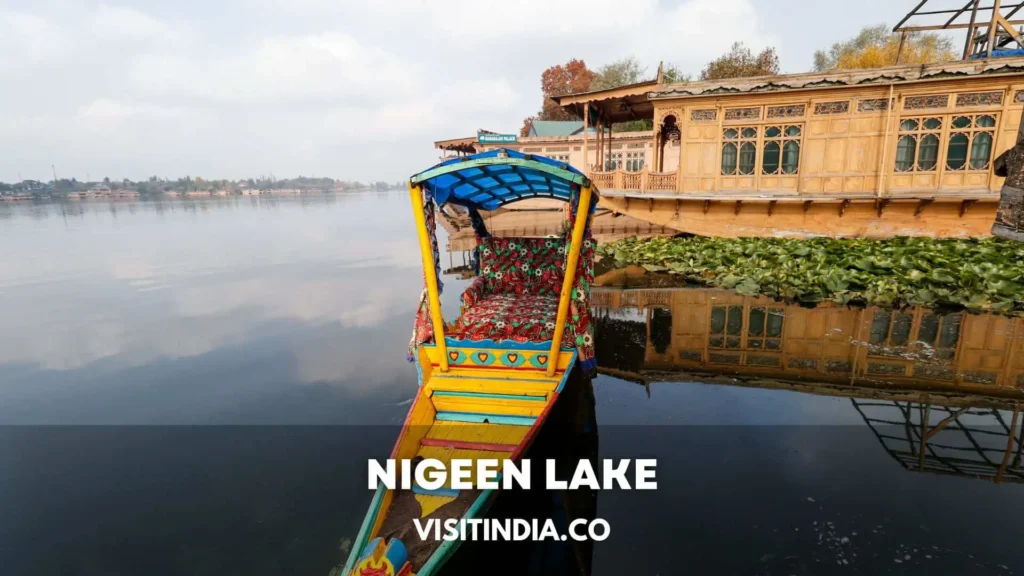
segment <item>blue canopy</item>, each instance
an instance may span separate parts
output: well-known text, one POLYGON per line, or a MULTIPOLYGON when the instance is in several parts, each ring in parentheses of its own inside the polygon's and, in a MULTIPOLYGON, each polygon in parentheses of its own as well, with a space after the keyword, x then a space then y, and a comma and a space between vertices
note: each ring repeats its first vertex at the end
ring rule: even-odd
POLYGON ((410 183, 422 186, 437 203, 450 203, 483 210, 492 210, 509 203, 531 197, 546 197, 569 201, 572 186, 588 187, 592 184, 586 176, 568 164, 538 155, 526 154, 513 150, 500 149, 449 160, 410 178, 410 183))

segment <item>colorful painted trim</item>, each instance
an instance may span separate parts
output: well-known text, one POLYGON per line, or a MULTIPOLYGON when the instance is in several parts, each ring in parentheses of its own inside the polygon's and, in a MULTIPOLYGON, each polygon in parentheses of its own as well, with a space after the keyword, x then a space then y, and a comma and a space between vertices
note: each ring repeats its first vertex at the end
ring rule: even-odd
POLYGON ((345 568, 342 573, 349 574, 356 564, 369 539, 369 533, 379 514, 381 505, 386 489, 383 484, 379 484, 377 489, 371 501, 369 510, 364 519, 345 565, 345 568))
POLYGON ((486 443, 482 442, 456 441, 447 439, 433 438, 424 438, 420 440, 422 446, 427 446, 440 447, 452 449, 459 449, 485 451, 500 452, 514 452, 519 445, 515 444, 486 443))
POLYGON ((461 412, 438 411, 435 416, 436 420, 447 421, 500 424, 524 426, 532 426, 536 420, 536 417, 502 415, 498 414, 461 412))
POLYGON ((417 485, 413 485, 412 492, 415 494, 427 496, 436 496, 456 498, 460 494, 460 490, 442 487, 435 489, 427 489, 417 485))
POLYGON ((546 401, 546 398, 542 396, 534 396, 522 394, 506 394, 492 393, 437 390, 433 392, 433 396, 459 397, 480 398, 508 400, 546 401))

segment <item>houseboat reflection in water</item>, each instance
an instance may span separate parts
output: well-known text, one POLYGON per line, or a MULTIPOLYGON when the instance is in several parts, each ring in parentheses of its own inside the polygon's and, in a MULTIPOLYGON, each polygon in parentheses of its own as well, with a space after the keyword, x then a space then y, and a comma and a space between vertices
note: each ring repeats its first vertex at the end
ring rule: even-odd
POLYGON ((1021 404, 1024 399, 1024 319, 992 314, 974 314, 959 310, 855 308, 824 303, 812 308, 761 297, 744 296, 728 290, 680 286, 674 278, 631 268, 608 271, 596 279, 592 297, 595 309, 597 355, 603 373, 643 383, 679 381, 788 390, 850 398, 853 407, 878 438, 882 447, 907 470, 985 478, 998 482, 1024 482, 1022 459, 1021 404))

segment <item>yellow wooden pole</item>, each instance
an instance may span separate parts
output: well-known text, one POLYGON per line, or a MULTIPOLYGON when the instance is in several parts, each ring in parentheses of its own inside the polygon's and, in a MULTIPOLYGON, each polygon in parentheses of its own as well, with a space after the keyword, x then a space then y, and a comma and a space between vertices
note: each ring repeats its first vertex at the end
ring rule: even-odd
POLYGON ((548 360, 547 376, 553 376, 556 369, 567 315, 579 259, 582 248, 584 230, 590 217, 590 204, 592 192, 591 187, 584 187, 581 191, 574 228, 572 232, 570 248, 556 317, 555 328, 548 360))
POLYGON ((428 295, 428 304, 432 322, 435 342, 439 353, 440 371, 445 372, 449 371, 448 357, 446 347, 443 318, 441 311, 433 251, 426 226, 421 188, 410 183, 409 188, 412 207, 415 219, 428 295))

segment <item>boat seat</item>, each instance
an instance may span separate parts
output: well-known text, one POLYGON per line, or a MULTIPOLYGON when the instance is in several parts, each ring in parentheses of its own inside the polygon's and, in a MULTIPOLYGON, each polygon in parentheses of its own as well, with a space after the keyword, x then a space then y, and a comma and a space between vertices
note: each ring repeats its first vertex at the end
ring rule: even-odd
POLYGON ((488 294, 463 309, 462 313, 453 326, 450 335, 454 338, 471 341, 492 340, 496 342, 511 341, 522 343, 529 342, 549 342, 553 336, 559 298, 555 295, 511 294, 488 294))
POLYGON ((463 305, 461 314, 452 327, 451 337, 473 341, 485 340, 524 342, 544 342, 552 340, 557 312, 558 298, 564 277, 565 241, 561 238, 491 238, 484 239, 478 248, 480 272, 478 276, 462 296, 463 305))

